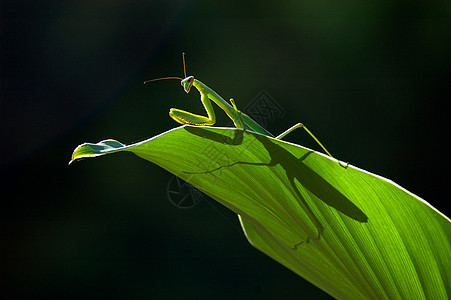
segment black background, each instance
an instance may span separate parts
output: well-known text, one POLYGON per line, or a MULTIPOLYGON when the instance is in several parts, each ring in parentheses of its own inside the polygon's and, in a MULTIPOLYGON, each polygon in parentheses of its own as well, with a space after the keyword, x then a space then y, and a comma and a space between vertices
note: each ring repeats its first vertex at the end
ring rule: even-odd
MULTIPOLYGON (((186 52, 188 73, 208 84, 226 99, 233 97, 242 108, 264 90, 286 113, 266 126, 277 134, 300 120, 307 125, 336 157, 393 180, 426 200, 446 214, 449 200, 445 193, 448 182, 448 110, 444 102, 450 98, 451 60, 451 3, 447 1, 382 1, 374 2, 298 1, 273 2, 219 1, 92 1, 0 1, 0 111, 1 133, 0 162, 2 195, 0 215, 2 291, 29 298, 94 298, 108 296, 113 298, 196 299, 284 299, 296 297, 329 299, 327 295, 251 247, 241 232, 235 215, 205 196, 195 208, 180 210, 168 200, 167 191, 172 175, 156 166, 129 154, 118 154, 68 165, 72 151, 78 144, 113 138, 125 143, 141 141, 178 125, 167 115, 171 106, 203 114, 197 93, 185 94, 177 81, 165 81, 143 86, 143 80, 165 76, 182 76, 181 52, 186 52)), ((308 136, 300 131, 289 135, 288 140, 317 149, 308 136)), ((228 125, 228 119, 217 109, 218 125, 228 125)))

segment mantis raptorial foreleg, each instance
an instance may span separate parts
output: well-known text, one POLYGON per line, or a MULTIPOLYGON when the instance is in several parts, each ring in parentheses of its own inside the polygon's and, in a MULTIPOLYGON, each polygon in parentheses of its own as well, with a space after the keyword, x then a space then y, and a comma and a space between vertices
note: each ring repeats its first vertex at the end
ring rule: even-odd
POLYGON ((169 114, 173 119, 179 123, 183 124, 198 125, 214 125, 216 121, 215 114, 210 100, 206 94, 201 93, 201 101, 207 113, 207 117, 200 115, 195 114, 182 110, 174 108, 171 108, 169 114))

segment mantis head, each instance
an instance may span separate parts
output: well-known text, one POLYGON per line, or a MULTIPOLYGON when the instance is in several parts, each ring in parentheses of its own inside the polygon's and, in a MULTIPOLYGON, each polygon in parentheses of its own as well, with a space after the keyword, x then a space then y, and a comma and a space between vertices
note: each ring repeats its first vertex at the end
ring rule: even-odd
POLYGON ((194 80, 194 76, 189 76, 187 77, 181 81, 181 85, 182 85, 186 93, 189 93, 192 86, 193 86, 194 80))

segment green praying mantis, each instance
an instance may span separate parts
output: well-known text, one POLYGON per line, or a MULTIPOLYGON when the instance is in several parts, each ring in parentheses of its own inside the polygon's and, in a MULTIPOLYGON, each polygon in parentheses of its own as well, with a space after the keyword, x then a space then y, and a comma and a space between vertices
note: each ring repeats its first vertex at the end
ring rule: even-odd
MULTIPOLYGON (((205 84, 191 76, 186 76, 186 69, 185 56, 184 52, 182 56, 183 62, 184 78, 176 77, 167 77, 148 80, 144 82, 144 84, 158 80, 175 79, 180 80, 185 92, 189 93, 192 87, 196 88, 200 94, 202 103, 207 113, 207 116, 198 115, 182 110, 174 108, 170 109, 169 114, 175 121, 181 124, 198 125, 196 126, 214 125, 216 121, 216 116, 211 102, 216 103, 228 116, 233 122, 237 129, 250 130, 254 132, 279 139, 281 139, 293 131, 299 128, 303 128, 328 155, 333 158, 333 157, 318 139, 304 124, 300 123, 296 124, 277 136, 272 135, 271 133, 246 114, 238 110, 234 100, 230 98, 230 104, 212 89, 205 84)), ((345 167, 349 166, 347 163, 345 167)))

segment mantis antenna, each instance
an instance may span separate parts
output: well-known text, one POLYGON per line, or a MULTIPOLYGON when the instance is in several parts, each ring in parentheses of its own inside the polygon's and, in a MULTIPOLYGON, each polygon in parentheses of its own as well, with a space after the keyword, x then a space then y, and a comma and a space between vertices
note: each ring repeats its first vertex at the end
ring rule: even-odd
MULTIPOLYGON (((166 77, 153 79, 144 81, 144 84, 151 82, 162 80, 175 79, 179 80, 183 80, 183 78, 172 76, 168 77, 166 77)), ((182 53, 183 68, 184 74, 185 79, 186 77, 186 66, 185 57, 185 53, 182 53)))
POLYGON ((182 78, 178 77, 165 77, 161 78, 158 78, 144 81, 144 84, 151 82, 162 80, 173 79, 182 80, 182 78))
POLYGON ((187 77, 186 74, 186 67, 185 58, 185 54, 183 51, 182 55, 183 65, 184 75, 185 79, 187 77))

